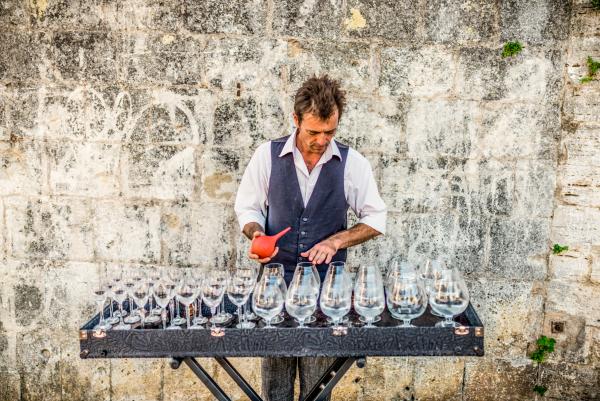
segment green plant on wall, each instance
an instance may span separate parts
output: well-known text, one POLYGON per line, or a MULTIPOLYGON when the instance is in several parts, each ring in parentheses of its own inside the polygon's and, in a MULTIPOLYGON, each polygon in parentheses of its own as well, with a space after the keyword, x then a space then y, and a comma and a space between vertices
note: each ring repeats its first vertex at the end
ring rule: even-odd
POLYGON ((568 251, 569 247, 565 245, 566 246, 562 246, 559 244, 555 243, 553 246, 552 250, 553 254, 559 254, 565 251, 568 251))
POLYGON ((511 41, 513 42, 508 42, 504 45, 502 53, 502 58, 511 57, 518 54, 522 51, 523 47, 521 43, 517 41, 511 41))
POLYGON ((598 61, 593 60, 592 57, 588 56, 587 59, 588 74, 580 79, 581 84, 582 83, 586 83, 592 81, 596 74, 600 68, 600 62, 598 61))
POLYGON ((591 3, 593 7, 599 10, 600 10, 600 0, 591 0, 591 3))
MULTIPOLYGON (((543 363, 547 359, 547 355, 552 352, 554 352, 556 341, 554 338, 550 338, 545 336, 540 336, 536 342, 537 348, 530 356, 531 359, 539 364, 543 363)), ((542 396, 546 393, 548 387, 539 384, 534 386, 533 391, 537 393, 542 396)))

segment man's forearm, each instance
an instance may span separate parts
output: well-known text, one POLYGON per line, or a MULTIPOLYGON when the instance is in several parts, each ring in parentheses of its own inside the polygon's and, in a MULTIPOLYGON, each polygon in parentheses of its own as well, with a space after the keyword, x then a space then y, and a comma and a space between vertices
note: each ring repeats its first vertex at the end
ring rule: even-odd
POLYGON ((242 232, 248 239, 252 239, 253 238, 253 234, 257 231, 264 232, 264 228, 259 224, 255 222, 250 222, 245 225, 242 232))
POLYGON ((363 223, 359 223, 349 229, 339 232, 330 237, 329 239, 335 242, 337 246, 337 249, 343 249, 348 248, 352 246, 360 244, 382 234, 380 232, 367 225, 363 223))

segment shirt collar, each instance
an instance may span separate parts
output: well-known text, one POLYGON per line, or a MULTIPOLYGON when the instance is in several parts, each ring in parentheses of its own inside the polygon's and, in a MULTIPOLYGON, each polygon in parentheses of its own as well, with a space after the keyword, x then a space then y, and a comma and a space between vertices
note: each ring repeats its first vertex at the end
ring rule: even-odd
MULTIPOLYGON (((278 157, 282 157, 289 153, 293 153, 295 145, 296 140, 297 128, 294 126, 292 126, 292 131, 283 148, 278 157)), ((335 155, 339 160, 343 160, 341 154, 335 140, 332 140, 329 144, 324 154, 323 153, 324 160, 328 160, 335 155)))

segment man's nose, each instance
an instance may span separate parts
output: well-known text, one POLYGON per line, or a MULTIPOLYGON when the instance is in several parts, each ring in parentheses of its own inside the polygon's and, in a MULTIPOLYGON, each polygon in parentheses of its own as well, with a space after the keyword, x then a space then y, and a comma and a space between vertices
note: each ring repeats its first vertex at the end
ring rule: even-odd
POLYGON ((319 145, 322 146, 327 146, 329 143, 329 139, 325 133, 320 133, 318 136, 317 140, 319 145))

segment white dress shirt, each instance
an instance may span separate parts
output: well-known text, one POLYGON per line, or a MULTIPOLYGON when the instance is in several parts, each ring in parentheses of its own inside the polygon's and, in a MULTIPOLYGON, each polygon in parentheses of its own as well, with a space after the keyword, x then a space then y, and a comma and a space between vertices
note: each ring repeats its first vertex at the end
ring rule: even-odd
MULTIPOLYGON (((344 174, 344 190, 347 203, 359 219, 359 223, 363 223, 385 235, 386 226, 386 206, 379 194, 370 163, 366 158, 353 149, 349 147, 344 174)), ((271 160, 271 141, 259 146, 253 155, 244 173, 236 196, 235 210, 241 230, 248 223, 255 222, 264 227, 267 213, 269 184, 272 165, 271 160)), ((313 170, 309 173, 300 151, 296 146, 296 130, 287 140, 279 156, 280 157, 292 152, 299 184, 305 208, 314 189, 323 165, 329 161, 334 155, 341 158, 340 150, 333 139, 313 170)))

